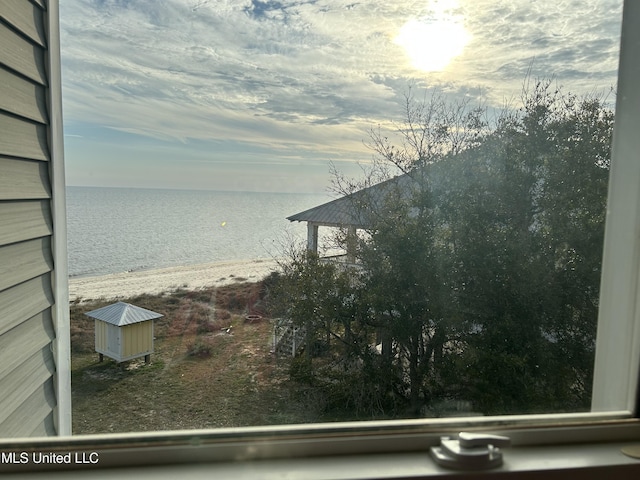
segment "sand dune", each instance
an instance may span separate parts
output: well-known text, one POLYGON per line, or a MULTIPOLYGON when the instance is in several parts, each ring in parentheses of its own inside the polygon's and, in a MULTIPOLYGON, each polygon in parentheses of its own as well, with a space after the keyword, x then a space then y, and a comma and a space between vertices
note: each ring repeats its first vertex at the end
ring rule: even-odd
POLYGON ((278 269, 277 261, 270 259, 236 261, 164 268, 160 269, 117 273, 102 276, 90 277, 75 277, 69 279, 70 301, 96 299, 100 298, 111 299, 133 296, 145 293, 155 294, 179 288, 194 289, 212 286, 220 286, 241 281, 259 281, 271 272, 278 269))

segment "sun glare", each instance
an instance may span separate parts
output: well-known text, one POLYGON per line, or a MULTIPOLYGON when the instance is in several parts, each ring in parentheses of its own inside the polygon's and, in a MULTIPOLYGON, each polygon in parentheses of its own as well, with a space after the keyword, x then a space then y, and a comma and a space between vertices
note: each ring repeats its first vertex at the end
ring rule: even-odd
POLYGON ((417 19, 410 20, 401 27, 399 33, 393 41, 404 48, 414 68, 425 71, 441 71, 456 57, 461 54, 471 37, 465 28, 462 16, 454 12, 458 6, 457 1, 437 1, 428 14, 417 19))

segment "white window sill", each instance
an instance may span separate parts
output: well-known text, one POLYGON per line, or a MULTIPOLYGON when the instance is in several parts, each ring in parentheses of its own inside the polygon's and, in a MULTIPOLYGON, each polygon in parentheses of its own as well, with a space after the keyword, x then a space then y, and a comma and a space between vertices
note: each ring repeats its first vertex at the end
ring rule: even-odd
MULTIPOLYGON (((635 442, 621 443, 564 446, 518 447, 505 450, 505 464, 501 468, 483 472, 457 472, 443 469, 435 465, 428 453, 397 453, 377 455, 358 455, 287 459, 187 464, 100 469, 77 468, 65 471, 16 472, 2 477, 28 479, 86 478, 88 474, 97 479, 135 478, 142 480, 218 478, 223 479, 342 479, 346 480, 375 479, 408 479, 433 477, 499 479, 512 478, 533 479, 542 478, 546 480, 561 479, 631 479, 640 478, 640 460, 627 457, 620 449, 635 442)), ((153 463, 154 452, 146 452, 149 456, 149 464, 153 463)))

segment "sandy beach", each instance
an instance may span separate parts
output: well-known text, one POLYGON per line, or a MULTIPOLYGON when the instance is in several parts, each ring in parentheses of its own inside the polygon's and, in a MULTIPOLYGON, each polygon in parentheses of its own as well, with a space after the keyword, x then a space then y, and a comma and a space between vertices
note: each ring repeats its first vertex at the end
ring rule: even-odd
POLYGON ((98 298, 113 299, 138 295, 145 293, 155 294, 180 288, 195 290, 200 288, 214 286, 221 286, 237 282, 248 281, 254 282, 260 280, 279 267, 274 259, 258 259, 256 260, 234 261, 164 268, 160 269, 126 272, 90 277, 74 277, 69 279, 69 285, 70 301, 98 299, 98 298))

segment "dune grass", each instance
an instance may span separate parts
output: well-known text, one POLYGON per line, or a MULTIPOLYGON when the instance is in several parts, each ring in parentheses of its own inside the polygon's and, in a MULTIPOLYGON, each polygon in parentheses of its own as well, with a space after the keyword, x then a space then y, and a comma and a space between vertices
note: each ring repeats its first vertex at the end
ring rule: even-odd
POLYGON ((148 366, 142 358, 119 365, 107 358, 100 364, 94 349, 94 324, 84 313, 114 302, 102 300, 85 302, 77 301, 71 305, 73 434, 229 427, 310 422, 319 420, 317 414, 294 384, 289 380, 287 360, 275 358, 271 351, 272 324, 266 308, 265 293, 261 283, 237 283, 232 285, 195 291, 179 290, 158 295, 145 295, 120 300, 164 314, 162 318, 155 321, 155 351, 148 366), (262 315, 262 321, 251 323, 244 322, 246 314, 262 315))

